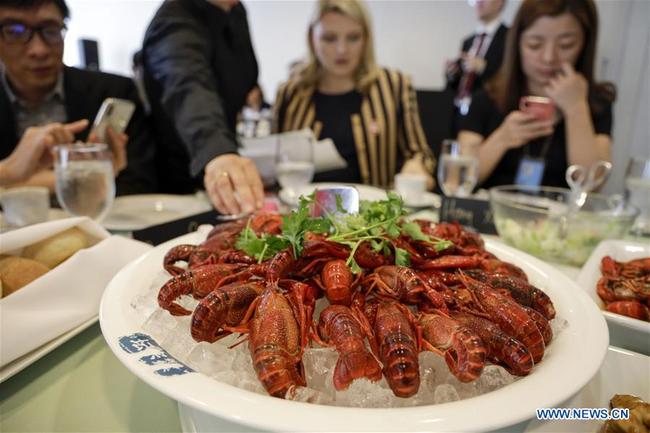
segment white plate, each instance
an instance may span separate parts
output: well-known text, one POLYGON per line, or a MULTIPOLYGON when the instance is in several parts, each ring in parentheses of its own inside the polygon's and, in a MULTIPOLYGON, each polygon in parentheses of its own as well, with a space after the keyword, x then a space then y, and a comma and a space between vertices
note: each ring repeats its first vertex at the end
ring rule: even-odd
POLYGON ((618 261, 626 261, 643 257, 650 257, 650 242, 646 244, 621 240, 605 240, 598 245, 582 268, 576 281, 588 294, 603 312, 609 328, 610 340, 613 345, 650 355, 650 322, 646 322, 610 312, 604 310, 604 304, 596 292, 597 283, 601 276, 600 265, 602 258, 607 255, 618 261))
MULTIPOLYGON (((568 408, 607 408, 610 400, 614 394, 626 394, 635 395, 650 402, 650 357, 615 347, 609 346, 604 363, 598 372, 580 392, 560 406, 568 408)), ((179 416, 183 433, 195 433, 209 431, 220 431, 237 432, 250 431, 247 427, 219 418, 179 403, 179 416)), ((575 433, 591 433, 599 431, 602 421, 541 421, 535 419, 506 429, 509 433, 525 432, 530 433, 554 432, 575 433)))
MULTIPOLYGON (((615 347, 609 346, 604 363, 594 378, 575 396, 560 406, 568 408, 608 408, 610 399, 616 394, 626 394, 635 395, 650 403, 650 357, 615 347)), ((524 431, 528 433, 555 432, 598 432, 604 421, 591 420, 587 421, 551 421, 543 422, 533 419, 524 431)))
POLYGON ((107 215, 101 223, 106 229, 120 231, 130 231, 142 229, 150 226, 160 224, 211 210, 213 206, 201 195, 176 195, 154 194, 145 194, 141 195, 132 195, 117 197, 107 215))
POLYGON ((334 187, 343 185, 355 187, 358 190, 360 199, 372 201, 375 200, 384 200, 387 198, 385 190, 376 187, 360 184, 338 183, 323 182, 321 183, 312 183, 304 186, 297 189, 296 194, 292 195, 289 191, 282 189, 279 191, 278 196, 284 203, 293 206, 297 206, 299 202, 299 196, 303 195, 306 196, 312 193, 315 189, 319 188, 334 187))
POLYGON ((8 379, 33 363, 47 354, 60 346, 92 325, 97 322, 99 316, 95 315, 93 317, 67 332, 43 345, 5 365, 5 366, 0 369, 0 383, 8 379))
POLYGON ((536 408, 556 406, 576 394, 597 372, 604 358, 608 343, 607 329, 602 314, 585 293, 568 278, 550 266, 533 257, 491 240, 486 241, 487 248, 501 258, 521 266, 533 283, 543 287, 553 300, 559 317, 567 320, 568 324, 547 349, 543 362, 528 376, 499 390, 466 400, 433 406, 424 406, 393 409, 365 409, 325 406, 284 400, 254 393, 224 384, 199 373, 183 371, 183 365, 165 355, 142 329, 143 318, 130 304, 135 296, 148 290, 155 278, 160 275, 163 256, 172 246, 182 243, 196 243, 201 240, 195 232, 160 245, 119 272, 106 288, 100 308, 100 322, 106 341, 119 360, 138 377, 167 396, 193 408, 227 420, 259 428, 281 431, 485 431, 507 426, 527 420, 534 416, 536 408))

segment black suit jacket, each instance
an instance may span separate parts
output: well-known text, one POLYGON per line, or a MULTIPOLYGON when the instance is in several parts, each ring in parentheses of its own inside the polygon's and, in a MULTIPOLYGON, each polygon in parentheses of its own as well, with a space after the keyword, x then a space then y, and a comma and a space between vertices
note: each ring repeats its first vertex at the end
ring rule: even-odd
MULTIPOLYGON (((128 99, 136 103, 136 110, 125 132, 129 137, 127 148, 128 167, 116 178, 117 195, 157 192, 157 183, 155 173, 155 144, 152 139, 148 124, 133 81, 128 78, 100 72, 82 70, 66 66, 63 72, 64 102, 68 122, 84 119, 88 119, 90 123, 86 130, 77 135, 77 139, 85 142, 95 117, 104 99, 110 97, 128 99)), ((11 154, 20 139, 17 135, 13 107, 3 86, 0 86, 0 158, 5 158, 11 154)))
POLYGON ((238 4, 228 13, 204 0, 178 0, 163 2, 146 31, 143 46, 144 82, 155 122, 158 146, 157 167, 164 173, 160 177, 162 187, 165 192, 186 193, 202 186, 202 173, 206 164, 219 155, 238 152, 235 129, 237 115, 244 105, 248 93, 257 83, 258 68, 250 37, 246 12, 242 4, 238 4))
MULTIPOLYGON (((473 93, 482 88, 483 84, 493 76, 499 69, 503 60, 508 27, 503 24, 501 24, 496 31, 488 49, 485 54, 486 66, 482 74, 476 76, 472 86, 471 92, 473 93)), ((462 74, 462 70, 459 59, 458 64, 459 68, 457 74, 447 75, 447 88, 450 88, 457 92, 462 74)), ((462 41, 462 52, 468 52, 472 46, 473 40, 476 35, 473 34, 462 41)))

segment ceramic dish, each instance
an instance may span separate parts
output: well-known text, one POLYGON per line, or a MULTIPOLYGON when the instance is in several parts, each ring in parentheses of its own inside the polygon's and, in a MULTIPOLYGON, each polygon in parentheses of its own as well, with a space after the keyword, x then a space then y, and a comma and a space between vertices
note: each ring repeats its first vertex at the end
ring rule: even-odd
POLYGON ((122 231, 130 231, 137 230, 204 212, 211 210, 212 208, 209 202, 201 196, 195 195, 142 194, 117 197, 107 215, 100 223, 109 230, 122 231))
MULTIPOLYGON (((598 372, 580 392, 560 406, 570 408, 591 407, 595 408, 608 407, 609 401, 614 394, 629 394, 638 396, 646 401, 650 401, 650 357, 615 347, 609 346, 604 363, 598 372)), ((234 432, 252 431, 243 425, 234 423, 179 403, 179 419, 184 433, 195 433, 207 431, 225 431, 234 432)), ((594 420, 586 421, 540 421, 536 419, 503 429, 510 433, 524 432, 529 433, 556 432, 573 433, 592 433, 599 430, 603 422, 594 420)))
POLYGON ((424 192, 419 194, 417 198, 409 197, 408 199, 404 197, 404 206, 411 208, 440 208, 442 200, 440 196, 430 192, 424 192))
MULTIPOLYGON (((635 395, 646 401, 650 401, 650 357, 616 347, 610 346, 603 365, 591 381, 576 395, 561 406, 568 408, 608 408, 610 399, 616 394, 628 394, 635 395)), ((593 420, 577 421, 551 421, 543 422, 534 420, 529 423, 524 431, 527 433, 558 432, 576 433, 580 432, 591 433, 599 431, 604 421, 593 420)))
POLYGON ((596 292, 597 283, 601 276, 600 266, 602 258, 607 255, 618 261, 626 261, 643 257, 650 257, 650 243, 640 243, 620 240, 605 240, 598 245, 582 268, 576 282, 582 287, 601 310, 608 324, 611 343, 617 346, 636 351, 650 356, 650 322, 646 322, 610 312, 604 310, 604 304, 596 292))
POLYGON ((361 184, 346 184, 323 182, 321 183, 312 183, 299 188, 297 190, 295 195, 285 189, 279 191, 278 196, 284 203, 293 206, 297 206, 298 202, 299 196, 311 194, 315 189, 320 188, 345 185, 354 187, 358 190, 360 199, 363 200, 386 200, 386 193, 383 189, 361 184))
POLYGON ((525 421, 534 416, 536 408, 556 406, 576 394, 597 372, 604 358, 608 343, 607 329, 602 315, 588 296, 568 278, 547 264, 498 242, 488 240, 485 247, 494 254, 523 268, 533 283, 542 286, 553 300, 559 317, 567 321, 567 325, 548 348, 544 359, 530 375, 503 388, 477 397, 445 404, 394 409, 364 409, 318 405, 284 400, 254 393, 225 384, 193 371, 170 356, 142 329, 143 317, 130 305, 135 295, 145 292, 160 275, 163 256, 172 246, 183 243, 199 243, 202 239, 195 232, 160 245, 119 272, 106 288, 100 309, 100 322, 105 339, 119 360, 138 377, 164 394, 190 407, 227 420, 252 427, 280 431, 487 431, 525 421))

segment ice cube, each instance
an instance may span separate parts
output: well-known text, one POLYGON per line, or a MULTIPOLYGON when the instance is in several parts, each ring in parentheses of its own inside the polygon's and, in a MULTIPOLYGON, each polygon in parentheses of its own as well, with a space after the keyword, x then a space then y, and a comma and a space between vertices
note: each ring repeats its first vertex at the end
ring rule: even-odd
POLYGON ((325 382, 328 377, 328 373, 332 372, 338 359, 338 354, 333 348, 314 348, 306 350, 302 358, 305 369, 306 378, 308 386, 312 388, 323 390, 327 389, 325 382))
POLYGON ((340 391, 336 392, 335 399, 338 405, 357 407, 389 407, 395 404, 392 391, 389 389, 383 388, 365 378, 361 378, 352 382, 348 389, 344 391, 340 391))
POLYGON ((439 404, 457 401, 460 399, 459 395, 455 387, 449 384, 443 384, 436 387, 434 393, 434 403, 439 404))
POLYGON ((565 329, 569 327, 569 322, 565 319, 557 316, 552 320, 551 319, 550 323, 553 333, 554 338, 555 338, 565 329))
POLYGON ((285 399, 290 400, 299 401, 308 403, 319 404, 331 404, 333 401, 333 397, 325 393, 309 387, 296 386, 287 392, 285 399))
POLYGON ((479 393, 489 392, 502 387, 511 383, 516 379, 502 367, 497 365, 488 365, 485 366, 481 375, 477 382, 477 388, 479 393))
POLYGON ((160 342, 168 336, 177 325, 177 321, 175 317, 171 315, 167 310, 157 309, 146 319, 141 328, 159 342, 160 342))
POLYGON ((203 342, 196 345, 189 354, 186 360, 186 364, 195 370, 212 377, 219 372, 224 371, 230 368, 231 362, 228 357, 220 356, 221 354, 214 351, 209 343, 203 342))

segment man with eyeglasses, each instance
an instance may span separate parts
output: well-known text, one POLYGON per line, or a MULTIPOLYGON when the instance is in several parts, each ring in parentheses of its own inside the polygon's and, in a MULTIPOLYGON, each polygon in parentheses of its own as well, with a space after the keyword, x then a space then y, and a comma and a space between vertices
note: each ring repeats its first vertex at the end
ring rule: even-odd
POLYGON ((7 186, 28 185, 41 185, 54 189, 54 176, 51 167, 43 167, 43 162, 47 160, 47 148, 76 141, 94 141, 95 137, 90 133, 90 124, 105 98, 112 97, 132 100, 138 106, 125 134, 116 134, 113 130, 108 130, 108 143, 113 151, 118 194, 154 192, 156 188, 154 149, 135 86, 130 79, 109 74, 82 70, 63 65, 64 38, 69 10, 64 0, 1 0, 0 5, 0 160, 0 183, 7 186))

